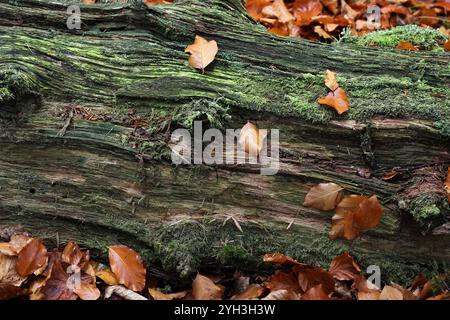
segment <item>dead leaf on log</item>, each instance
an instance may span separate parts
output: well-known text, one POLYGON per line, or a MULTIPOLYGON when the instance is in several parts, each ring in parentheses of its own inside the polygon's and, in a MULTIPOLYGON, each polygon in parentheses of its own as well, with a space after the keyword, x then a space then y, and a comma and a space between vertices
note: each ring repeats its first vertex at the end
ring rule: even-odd
POLYGON ((320 183, 310 189, 305 198, 303 205, 309 207, 315 208, 323 211, 333 210, 336 206, 342 199, 343 189, 342 187, 334 183, 320 183))
POLYGON ((194 43, 186 47, 185 52, 189 53, 191 54, 189 58, 189 64, 196 69, 201 69, 204 73, 204 69, 214 60, 218 50, 217 42, 214 40, 208 41, 200 36, 196 35, 194 43))
POLYGON ((348 111, 349 109, 349 100, 347 95, 345 91, 341 88, 338 88, 334 91, 330 91, 326 97, 323 97, 318 99, 318 103, 322 105, 325 105, 332 108, 339 114, 341 114, 348 111))
POLYGON ((254 157, 257 157, 260 153, 264 146, 264 139, 266 138, 267 132, 264 130, 259 130, 257 126, 252 123, 248 121, 242 128, 240 132, 239 143, 245 152, 249 154, 254 157))
POLYGON ((48 259, 47 255, 47 251, 44 245, 41 240, 33 239, 27 243, 19 253, 16 266, 17 272, 22 276, 27 276, 32 274, 36 272, 38 275, 40 269, 45 267, 48 259))

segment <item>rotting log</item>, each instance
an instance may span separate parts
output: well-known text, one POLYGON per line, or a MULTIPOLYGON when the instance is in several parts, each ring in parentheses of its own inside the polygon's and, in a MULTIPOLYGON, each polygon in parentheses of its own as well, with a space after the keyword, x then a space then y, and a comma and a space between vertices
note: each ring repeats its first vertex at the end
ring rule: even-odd
POLYGON ((147 8, 140 3, 81 5, 82 30, 67 30, 67 2, 37 0, 27 1, 0 1, 0 224, 22 224, 33 234, 54 245, 72 239, 104 258, 107 245, 123 243, 139 251, 148 263, 184 279, 200 268, 236 267, 247 270, 261 269, 261 254, 278 250, 306 263, 327 265, 334 256, 347 249, 363 267, 373 264, 381 266, 383 280, 407 281, 420 272, 442 271, 450 261, 450 239, 446 222, 450 214, 443 182, 446 169, 450 164, 449 53, 405 52, 343 44, 330 45, 271 35, 248 17, 240 0, 191 0, 147 8), (239 128, 249 119, 262 128, 280 129, 281 161, 279 174, 272 176, 262 176, 250 166, 172 165, 167 143, 170 132, 179 127, 191 128, 194 119, 202 119, 206 127, 239 128), (353 242, 327 239, 332 214, 302 206, 305 195, 312 185, 321 182, 334 182, 343 186, 348 193, 378 195, 385 209, 380 225, 353 242), (339 82, 349 95, 351 106, 349 113, 341 116, 316 103, 317 98, 328 93, 322 78, 326 68, 337 72, 339 82), (197 35, 218 41, 219 51, 216 60, 203 74, 189 67, 184 49, 197 35), (395 168, 401 175, 385 182, 383 175, 395 168), (133 129, 137 118, 142 124, 133 129))

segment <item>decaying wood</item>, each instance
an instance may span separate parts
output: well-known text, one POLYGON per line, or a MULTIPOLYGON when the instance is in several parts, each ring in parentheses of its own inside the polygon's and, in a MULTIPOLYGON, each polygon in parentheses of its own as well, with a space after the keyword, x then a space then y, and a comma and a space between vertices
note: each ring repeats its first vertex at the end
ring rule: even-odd
POLYGON ((401 281, 450 261, 450 238, 442 226, 449 212, 442 183, 445 169, 450 163, 449 131, 450 125, 450 108, 448 100, 449 55, 444 53, 398 52, 375 48, 321 44, 271 35, 248 18, 240 0, 178 1, 171 5, 148 7, 134 3, 124 4, 81 6, 82 30, 67 30, 67 4, 54 1, 0 1, 0 224, 21 224, 34 235, 51 241, 72 239, 101 255, 109 244, 125 244, 139 251, 148 263, 185 277, 200 268, 237 266, 244 269, 256 269, 265 252, 281 251, 307 263, 326 265, 336 255, 348 249, 363 267, 374 263, 382 268, 383 278, 401 281), (203 119, 206 127, 239 128, 251 119, 261 128, 280 128, 281 156, 280 172, 274 176, 263 176, 252 166, 171 165, 167 143, 170 132, 181 126, 189 126, 194 118, 203 119), (319 182, 337 182, 349 193, 378 195, 386 210, 380 225, 353 242, 327 240, 332 213, 303 207, 303 200, 310 187, 319 182), (315 101, 328 91, 322 81, 326 68, 337 72, 340 83, 349 94, 351 106, 348 115, 338 116, 315 101), (184 49, 197 35, 218 41, 219 51, 216 60, 202 73, 189 67, 184 49), (400 174, 386 182, 381 177, 392 169, 400 174), (413 220, 422 214, 422 223, 413 220))

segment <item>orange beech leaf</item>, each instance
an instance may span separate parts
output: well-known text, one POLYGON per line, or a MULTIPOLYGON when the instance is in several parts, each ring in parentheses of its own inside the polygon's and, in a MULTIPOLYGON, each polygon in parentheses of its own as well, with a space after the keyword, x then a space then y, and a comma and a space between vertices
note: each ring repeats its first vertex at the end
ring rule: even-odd
POLYGON ((224 288, 215 284, 211 279, 198 273, 192 284, 192 295, 195 300, 221 300, 224 290, 224 288))
POLYGON ((334 183, 320 183, 310 189, 305 198, 303 205, 309 207, 315 208, 321 210, 327 211, 328 210, 333 210, 336 206, 342 199, 343 189, 342 187, 334 183))
POLYGON ((358 265, 354 262, 353 258, 352 258, 347 251, 341 255, 333 259, 330 265, 329 272, 335 279, 343 281, 344 280, 353 280, 357 276, 361 275, 361 270, 358 265))
POLYGON ((200 36, 196 35, 194 43, 186 47, 185 52, 191 54, 188 61, 190 65, 194 68, 203 70, 214 60, 218 50, 217 42, 214 40, 209 41, 205 39, 200 36))
POLYGON ((264 141, 267 135, 266 130, 259 130, 257 126, 252 123, 248 121, 243 127, 240 132, 239 141, 240 146, 242 147, 244 151, 252 156, 257 157, 260 153, 264 146, 264 141))
POLYGON ((7 300, 16 298, 25 295, 27 295, 27 290, 19 287, 8 284, 0 283, 0 300, 7 300))
POLYGON ((292 10, 294 15, 296 19, 295 23, 299 26, 304 26, 309 25, 312 21, 313 17, 321 15, 323 7, 319 0, 296 0, 292 6, 292 10))
POLYGON ((330 238, 334 240, 339 237, 342 237, 348 240, 352 240, 359 236, 360 232, 377 226, 381 218, 383 211, 383 209, 379 203, 376 196, 369 197, 353 195, 344 198, 336 208, 336 213, 332 218, 332 225, 330 233, 330 238))
POLYGON ((305 293, 311 288, 316 286, 320 284, 322 285, 322 289, 328 294, 334 292, 335 282, 333 277, 330 273, 319 267, 300 267, 296 269, 298 276, 298 280, 300 287, 305 293))
POLYGON ((111 270, 109 267, 103 266, 104 267, 100 269, 95 272, 95 275, 101 279, 102 281, 111 286, 120 284, 116 276, 111 270))
MULTIPOLYGON (((245 300, 259 298, 264 292, 264 288, 261 286, 257 284, 250 284, 245 291, 239 294, 232 296, 230 300, 245 300)), ((295 278, 294 276, 294 280, 296 280, 295 278)))
POLYGON ((381 291, 378 287, 368 280, 362 275, 360 275, 355 277, 352 286, 353 289, 359 292, 372 292, 374 291, 381 292, 381 291))
POLYGON ((427 298, 427 300, 450 300, 450 292, 447 290, 435 296, 427 298))
POLYGON ((263 17, 262 13, 262 9, 267 6, 272 4, 273 0, 246 0, 245 2, 245 6, 249 15, 256 21, 260 21, 258 20, 263 17))
POLYGON ((389 5, 382 7, 380 11, 381 11, 382 14, 388 14, 395 13, 405 15, 410 15, 411 13, 411 11, 405 7, 401 5, 400 5, 393 4, 389 5))
POLYGON ((335 15, 338 14, 339 10, 338 9, 338 0, 322 0, 323 5, 335 15))
POLYGON ((96 2, 96 0, 81 0, 81 3, 86 4, 95 4, 96 2))
POLYGON ((410 42, 399 42, 395 48, 397 50, 402 50, 415 51, 419 50, 410 42))
POLYGON ((158 290, 152 288, 148 288, 150 296, 155 300, 168 300, 181 299, 185 297, 188 293, 188 291, 183 291, 175 293, 166 294, 161 292, 158 290))
POLYGON ((81 261, 81 260, 85 258, 85 254, 81 251, 78 245, 72 241, 69 241, 63 250, 61 258, 63 262, 64 262, 71 265, 78 265, 81 261))
POLYGON ((17 272, 22 276, 26 276, 30 275, 41 268, 44 267, 47 262, 47 251, 41 240, 33 239, 27 243, 19 253, 16 266, 17 272))
POLYGON ((386 285, 381 292, 380 296, 379 297, 380 300, 403 300, 403 296, 402 292, 398 289, 393 287, 393 286, 386 285))
POLYGON ((79 287, 74 289, 74 293, 78 295, 82 300, 97 300, 100 296, 100 292, 98 288, 96 286, 95 281, 91 281, 87 283, 86 281, 82 282, 81 282, 79 287))
POLYGON ((359 14, 358 12, 354 10, 351 6, 347 4, 345 0, 341 0, 341 12, 344 17, 351 21, 354 21, 355 19, 359 14))
POLYGON ((341 114, 349 110, 349 100, 347 95, 343 89, 341 88, 337 88, 334 92, 330 91, 326 97, 323 97, 318 99, 318 103, 324 105, 331 107, 339 114, 341 114))
POLYGON ((273 4, 265 7, 263 8, 262 13, 264 16, 277 18, 279 23, 287 23, 293 20, 294 20, 294 18, 287 8, 283 0, 274 0, 273 4))
POLYGON ((270 293, 265 297, 260 300, 299 300, 299 296, 297 293, 287 290, 278 290, 270 293))
POLYGON ((306 264, 301 263, 290 257, 282 254, 280 253, 269 253, 264 255, 263 260, 264 262, 268 262, 281 265, 299 265, 303 266, 306 264))
POLYGON ((110 246, 108 257, 112 272, 114 273, 121 284, 134 291, 142 291, 145 285, 146 270, 140 256, 133 250, 123 245, 119 245, 117 246, 110 246))
POLYGON ((448 201, 450 204, 450 167, 448 167, 447 177, 444 183, 444 186, 447 192, 448 196, 448 201))
POLYGON ((439 22, 439 20, 440 19, 436 18, 437 14, 434 8, 425 8, 427 7, 420 9, 420 17, 419 15, 420 21, 419 19, 420 24, 426 25, 431 27, 435 27, 439 22))
POLYGON ((330 300, 330 298, 327 293, 323 290, 322 284, 320 284, 311 288, 301 296, 300 300, 330 300))
POLYGON ((287 290, 295 292, 299 292, 300 288, 297 277, 291 272, 288 273, 280 270, 278 270, 264 282, 264 286, 271 291, 283 290, 287 290))
POLYGON ((383 174, 382 180, 387 181, 388 181, 399 175, 399 172, 398 172, 393 169, 393 170, 390 171, 383 174))
POLYGON ((444 45, 445 50, 450 51, 450 40, 448 40, 444 43, 443 47, 444 45))

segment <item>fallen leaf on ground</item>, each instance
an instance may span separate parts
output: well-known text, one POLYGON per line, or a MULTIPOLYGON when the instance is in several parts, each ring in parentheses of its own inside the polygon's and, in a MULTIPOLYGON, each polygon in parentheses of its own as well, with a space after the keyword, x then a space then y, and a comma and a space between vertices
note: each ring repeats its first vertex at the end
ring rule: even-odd
POLYGON ((79 265, 79 264, 82 260, 86 258, 86 255, 82 252, 77 244, 72 241, 69 241, 65 247, 62 253, 62 258, 61 256, 62 261, 71 265, 79 265))
POLYGON ((287 290, 278 290, 270 293, 265 297, 260 300, 299 300, 299 297, 297 293, 287 290))
POLYGON ((386 285, 381 292, 380 296, 379 297, 380 300, 403 300, 403 295, 401 291, 391 286, 387 285, 386 285))
POLYGON ((327 293, 323 290, 322 284, 320 284, 316 286, 311 288, 301 296, 301 300, 330 300, 330 298, 327 293))
POLYGON ((300 265, 304 266, 306 264, 301 263, 290 257, 280 253, 268 253, 263 256, 263 261, 275 264, 283 265, 287 264, 288 265, 300 265))
POLYGON ((33 239, 27 243, 19 253, 16 266, 17 272, 22 276, 27 276, 32 274, 38 270, 44 267, 47 262, 47 251, 41 240, 33 239))
POLYGON ((141 258, 134 250, 122 245, 110 246, 108 256, 111 268, 111 269, 121 284, 124 284, 128 288, 135 291, 142 291, 145 285, 146 270, 141 258))
POLYGON ((215 284, 211 279, 198 273, 192 284, 192 295, 195 300, 221 300, 223 294, 224 288, 215 284))
POLYGON ((301 267, 296 270, 298 274, 298 282, 303 292, 307 292, 310 289, 318 285, 322 285, 322 289, 328 294, 334 292, 335 282, 333 277, 330 273, 319 267, 311 267, 301 267))
POLYGON ((349 110, 349 100, 347 95, 343 89, 342 88, 338 88, 334 91, 330 91, 326 97, 319 98, 318 101, 319 104, 328 106, 332 108, 339 114, 341 114, 349 110))
POLYGON ((27 294, 27 290, 10 284, 0 283, 0 300, 7 300, 16 298, 27 294))
POLYGON ((300 288, 299 284, 298 279, 294 273, 290 272, 285 272, 281 270, 276 270, 274 274, 269 277, 264 283, 264 286, 271 291, 286 290, 295 292, 299 292, 300 288))
POLYGON ((174 293, 172 293, 166 294, 158 290, 152 288, 148 288, 149 292, 149 293, 154 300, 167 300, 180 299, 186 296, 188 292, 189 291, 185 291, 174 293))
POLYGON ((358 265, 354 262, 353 258, 352 258, 347 251, 341 255, 333 259, 330 265, 329 272, 335 279, 340 280, 353 280, 357 276, 361 275, 361 270, 358 265))
POLYGON ((189 45, 184 51, 191 54, 189 58, 189 64, 193 67, 197 69, 201 69, 202 71, 214 60, 218 50, 217 42, 214 40, 208 41, 200 36, 197 35, 193 44, 189 45))
POLYGON ((120 284, 116 276, 111 270, 109 267, 103 266, 102 268, 96 271, 95 275, 108 285, 112 286, 120 284))
POLYGON ((444 186, 447 192, 448 196, 448 201, 450 204, 450 167, 448 167, 447 177, 444 183, 444 186))
POLYGON ((293 20, 294 20, 294 16, 290 13, 285 4, 283 0, 275 0, 272 5, 267 6, 262 9, 263 16, 264 15, 269 17, 273 17, 277 19, 279 23, 287 23, 293 20))
POLYGON ((335 183, 320 183, 310 189, 305 198, 303 205, 325 211, 334 209, 339 202, 341 201, 343 192, 343 188, 335 183))
POLYGON ((53 262, 50 274, 45 284, 40 290, 43 295, 45 300, 75 300, 79 297, 73 291, 77 276, 76 277, 75 273, 71 279, 74 281, 69 280, 70 277, 63 268, 60 261, 58 260, 53 262))
POLYGON ((250 284, 247 289, 243 292, 239 294, 235 295, 231 297, 231 300, 246 300, 258 298, 263 294, 264 290, 264 288, 257 284, 250 284))

